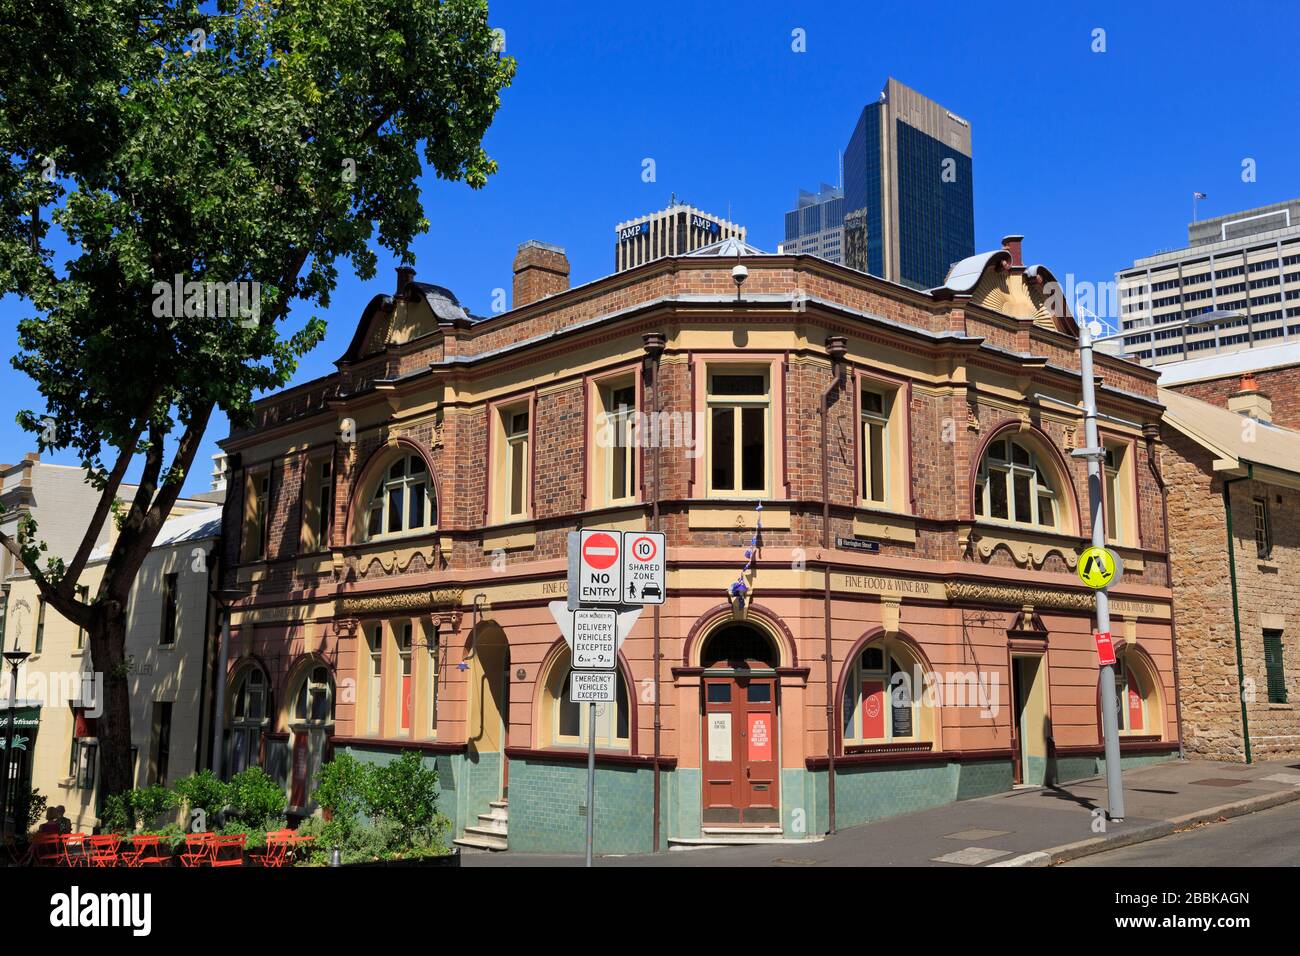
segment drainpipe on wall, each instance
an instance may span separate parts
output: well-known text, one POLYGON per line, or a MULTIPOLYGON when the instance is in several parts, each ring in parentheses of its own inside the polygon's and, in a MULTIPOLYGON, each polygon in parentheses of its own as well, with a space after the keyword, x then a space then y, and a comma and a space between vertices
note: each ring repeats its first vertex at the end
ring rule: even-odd
MULTIPOLYGON (((661 821, 661 774, 660 769, 661 733, 660 688, 661 654, 660 605, 656 603, 653 607, 653 787, 652 852, 659 852, 661 821)), ((653 332, 642 335, 647 364, 652 376, 652 417, 655 437, 653 460, 652 531, 660 531, 660 420, 659 361, 667 341, 663 333, 653 332)))
POLYGON ((835 739, 833 649, 831 626, 831 576, 829 519, 829 408, 832 397, 837 394, 843 383, 845 371, 844 360, 847 350, 847 339, 843 336, 836 335, 827 337, 826 347, 832 361, 832 382, 822 394, 820 403, 821 443, 822 539, 824 575, 824 650, 825 668, 828 772, 828 834, 836 833, 835 768, 835 739))
MULTIPOLYGON (((1172 556, 1170 540, 1167 503, 1168 489, 1155 457, 1155 442, 1159 432, 1159 426, 1153 424, 1144 426, 1143 430, 1147 450, 1148 464, 1161 495, 1163 535, 1169 584, 1172 594, 1172 556)), ((1185 759, 1181 705, 1181 690, 1177 639, 1176 616, 1171 600, 1171 613, 1170 626, 1175 694, 1176 722, 1180 760, 1185 759)))
POLYGON ((1244 690, 1245 677, 1242 651, 1240 618, 1235 560, 1235 541, 1233 528, 1230 484, 1253 479, 1253 464, 1247 462, 1247 475, 1235 478, 1225 479, 1222 483, 1222 494, 1225 512, 1234 630, 1238 683, 1238 695, 1240 700, 1245 760, 1247 764, 1253 763, 1252 758, 1247 709, 1244 690))

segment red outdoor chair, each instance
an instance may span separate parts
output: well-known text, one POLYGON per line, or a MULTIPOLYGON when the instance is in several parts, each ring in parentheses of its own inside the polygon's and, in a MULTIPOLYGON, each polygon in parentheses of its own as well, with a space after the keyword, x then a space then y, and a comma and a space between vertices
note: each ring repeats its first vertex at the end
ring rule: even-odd
POLYGON ((210 842, 210 854, 209 865, 213 867, 242 866, 244 862, 243 856, 246 834, 237 834, 221 836, 213 836, 210 842))
POLYGON ((96 867, 102 867, 117 866, 119 858, 119 849, 122 841, 120 836, 113 834, 104 834, 87 837, 88 854, 89 864, 96 867))
POLYGON ((55 833, 38 833, 31 837, 28 847, 27 852, 19 862, 20 865, 50 866, 59 865, 63 862, 63 854, 61 834, 55 833))
POLYGON ((267 833, 265 849, 250 851, 250 857, 262 867, 281 867, 285 864, 287 852, 292 847, 292 836, 291 831, 276 831, 267 833))
POLYGON ((188 834, 185 838, 185 850, 180 855, 180 859, 183 866, 190 867, 200 866, 211 861, 211 846, 214 834, 209 833, 188 834))
POLYGON ((89 866, 89 859, 87 852, 86 835, 79 833, 68 833, 62 835, 61 841, 62 847, 62 855, 64 864, 71 867, 84 866, 89 866))
POLYGON ((169 857, 163 854, 161 846, 161 838, 154 835, 138 835, 131 838, 132 847, 123 851, 121 857, 128 867, 136 868, 148 865, 162 865, 168 862, 169 857))

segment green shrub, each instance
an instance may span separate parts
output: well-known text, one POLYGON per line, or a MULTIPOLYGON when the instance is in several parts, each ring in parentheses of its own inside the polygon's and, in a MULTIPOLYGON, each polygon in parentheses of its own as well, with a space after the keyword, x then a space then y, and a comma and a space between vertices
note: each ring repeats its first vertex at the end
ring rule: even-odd
POLYGON ((359 762, 349 754, 343 753, 321 766, 317 777, 318 785, 312 797, 331 817, 324 825, 322 835, 326 836, 331 845, 343 845, 356 825, 358 814, 365 810, 370 782, 369 765, 359 762))
POLYGON ((47 798, 28 785, 23 785, 16 794, 14 807, 15 833, 19 835, 26 835, 43 823, 47 805, 47 798))
POLYGON ((313 818, 303 822, 298 833, 317 837, 307 860, 312 865, 328 865, 331 848, 339 846, 343 863, 411 856, 446 853, 443 838, 451 823, 437 808, 437 771, 425 766, 419 754, 409 750, 384 766, 359 761, 344 753, 323 765, 317 778, 319 784, 312 797, 331 815, 329 821, 313 818))
POLYGON ((224 833, 232 823, 236 828, 233 832, 261 833, 280 828, 283 824, 287 799, 283 788, 259 767, 250 768, 233 776, 227 784, 227 802, 224 833))
POLYGON ((134 833, 139 826, 154 826, 160 817, 179 806, 180 800, 178 795, 159 783, 148 787, 136 789, 106 797, 100 819, 101 831, 128 834, 134 833))
POLYGON ((211 770, 204 770, 176 782, 173 787, 185 804, 185 825, 187 830, 196 810, 201 814, 200 830, 207 829, 210 821, 215 822, 216 817, 226 805, 229 799, 229 786, 214 775, 211 770))
POLYGON ((437 811, 437 771, 424 766, 419 753, 405 750, 398 759, 370 769, 366 811, 372 816, 394 825, 396 845, 390 848, 410 847, 429 842, 430 834, 438 833, 445 818, 437 811))

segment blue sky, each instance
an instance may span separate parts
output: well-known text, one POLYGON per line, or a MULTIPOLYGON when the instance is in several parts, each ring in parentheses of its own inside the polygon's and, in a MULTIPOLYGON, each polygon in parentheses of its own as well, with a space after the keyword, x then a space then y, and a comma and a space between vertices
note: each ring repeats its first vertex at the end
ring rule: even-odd
MULTIPOLYGON (((495 288, 509 288, 516 244, 536 238, 566 247, 576 285, 611 271, 614 223, 662 207, 671 194, 748 226, 750 242, 774 252, 798 188, 837 181, 837 159, 863 105, 875 98, 890 74, 972 122, 976 247, 989 250, 1007 233, 1025 234, 1025 257, 1079 281, 1104 282, 1138 256, 1185 244, 1193 190, 1209 193, 1198 211, 1205 217, 1300 196, 1299 76, 1293 67, 1300 12, 1297 3, 1090 4, 1063 10, 1055 4, 684 2, 635 3, 496 0, 491 15, 519 69, 484 144, 501 168, 481 192, 427 177, 422 185, 431 231, 414 243, 418 277, 450 287, 471 312, 488 314, 495 288), (1242 182, 1242 161, 1255 160, 1256 182, 1242 182), (655 160, 656 182, 641 180, 645 158, 655 160), (791 50, 796 28, 806 33, 806 53, 791 50), (1092 51, 1097 29, 1105 31, 1105 53, 1092 51)), ((349 341, 362 306, 373 294, 392 290, 394 262, 386 258, 371 284, 344 274, 327 313, 328 338, 302 363, 295 382, 326 374, 349 341)), ((0 461, 14 461, 35 445, 13 420, 18 408, 41 408, 34 386, 5 362, 0 371, 0 461)), ((228 427, 218 415, 208 432, 185 491, 206 491, 209 457, 228 427)), ((28 304, 10 296, 0 301, 0 333, 14 350, 17 320, 29 314, 28 304)), ((295 327, 311 314, 301 307, 289 320, 295 327)))

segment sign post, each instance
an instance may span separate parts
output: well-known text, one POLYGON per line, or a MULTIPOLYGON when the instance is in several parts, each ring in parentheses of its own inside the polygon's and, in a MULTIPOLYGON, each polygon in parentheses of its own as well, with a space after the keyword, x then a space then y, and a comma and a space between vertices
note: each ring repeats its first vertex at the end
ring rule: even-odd
MULTIPOLYGON (((1092 350, 1092 330, 1082 320, 1079 325, 1080 365, 1085 423, 1085 448, 1073 450, 1072 455, 1087 461, 1091 525, 1091 547, 1084 552, 1079 561, 1079 578, 1095 590, 1096 608, 1096 631, 1100 655, 1102 648, 1101 634, 1109 637, 1111 630, 1107 589, 1120 575, 1121 569, 1114 553, 1106 550, 1104 515, 1102 504, 1102 465, 1105 455, 1098 433, 1092 350)), ((1121 822, 1125 816, 1121 772, 1113 646, 1108 639, 1106 643, 1110 649, 1109 660, 1099 657, 1103 733, 1108 797, 1107 814, 1110 821, 1121 822)))
POLYGON ((666 585, 666 535, 656 532, 585 529, 568 534, 568 598, 550 603, 548 607, 571 649, 570 703, 588 705, 588 760, 586 842, 586 866, 592 866, 594 835, 595 729, 597 704, 617 706, 617 651, 639 616, 643 606, 664 604, 666 585))

